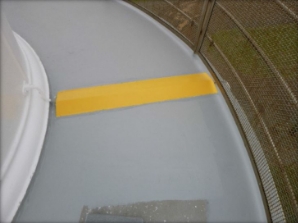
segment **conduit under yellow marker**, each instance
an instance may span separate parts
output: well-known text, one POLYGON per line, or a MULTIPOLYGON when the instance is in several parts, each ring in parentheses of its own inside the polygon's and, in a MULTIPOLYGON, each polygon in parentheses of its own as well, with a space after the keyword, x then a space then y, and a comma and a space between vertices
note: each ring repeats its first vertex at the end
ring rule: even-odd
POLYGON ((192 74, 152 79, 108 85, 68 90, 58 92, 56 102, 56 116, 58 117, 98 111, 126 107, 146 104, 151 103, 192 97, 209 94, 215 94, 217 91, 213 81, 210 76, 205 73, 199 74, 192 74))

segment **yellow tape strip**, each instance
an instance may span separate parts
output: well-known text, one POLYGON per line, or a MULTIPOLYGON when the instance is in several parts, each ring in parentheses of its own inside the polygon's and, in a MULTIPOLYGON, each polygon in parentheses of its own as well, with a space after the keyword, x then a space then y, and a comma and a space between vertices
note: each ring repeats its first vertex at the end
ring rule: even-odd
POLYGON ((185 98, 217 93, 217 91, 213 81, 205 72, 200 74, 192 74, 145 80, 123 83, 92 87, 68 90, 58 92, 56 102, 56 117, 85 113, 118 108, 145 104, 185 98))

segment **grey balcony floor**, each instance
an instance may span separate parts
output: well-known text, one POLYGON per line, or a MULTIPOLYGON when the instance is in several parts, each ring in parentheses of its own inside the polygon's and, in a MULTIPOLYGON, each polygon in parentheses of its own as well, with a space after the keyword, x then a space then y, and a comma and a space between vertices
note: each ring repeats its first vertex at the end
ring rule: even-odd
MULTIPOLYGON (((78 222, 84 204, 91 208, 144 202, 170 200, 201 200, 207 203, 205 213, 208 222, 220 221, 235 222, 265 222, 266 218, 256 179, 246 150, 235 123, 222 95, 218 94, 188 99, 67 117, 56 118, 54 105, 51 105, 48 129, 43 149, 37 169, 26 196, 15 218, 15 222, 78 222)), ((143 13, 126 3, 114 1, 25 1, 4 1, 1 8, 6 14, 13 29, 29 42, 36 51, 44 65, 49 79, 51 94, 51 98, 55 97, 57 91, 74 88, 200 72, 208 72, 203 64, 181 40, 161 25, 143 13)))

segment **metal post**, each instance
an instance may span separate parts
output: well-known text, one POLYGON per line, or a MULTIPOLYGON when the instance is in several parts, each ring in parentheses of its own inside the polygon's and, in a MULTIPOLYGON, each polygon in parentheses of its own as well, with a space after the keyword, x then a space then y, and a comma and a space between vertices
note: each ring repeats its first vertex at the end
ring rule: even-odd
POLYGON ((203 9, 203 11, 202 15, 203 19, 201 19, 201 23, 199 26, 199 33, 198 40, 194 48, 194 53, 197 53, 200 49, 203 42, 204 37, 210 20, 214 5, 215 5, 216 0, 205 0, 204 5, 202 11, 203 9))

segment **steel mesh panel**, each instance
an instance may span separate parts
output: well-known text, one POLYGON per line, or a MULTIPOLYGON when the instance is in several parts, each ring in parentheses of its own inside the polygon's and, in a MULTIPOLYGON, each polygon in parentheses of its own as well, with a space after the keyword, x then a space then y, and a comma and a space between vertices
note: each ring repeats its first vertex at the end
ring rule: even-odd
POLYGON ((298 98, 298 90, 297 86, 298 78, 298 52, 298 0, 293 0, 281 1, 257 0, 245 1, 241 0, 240 3, 235 4, 235 0, 218 0, 217 3, 222 5, 244 26, 247 31, 251 35, 258 45, 266 54, 281 74, 291 89, 293 94, 298 98), (297 15, 296 19, 281 5, 276 2, 279 2, 289 9, 292 13, 296 11, 297 15), (246 9, 244 14, 242 9, 246 9))
POLYGON ((189 45, 193 46, 196 42, 198 35, 200 19, 202 19, 201 12, 204 1, 200 0, 166 0, 162 1, 158 0, 135 0, 131 1, 144 9, 148 11, 163 21, 167 24, 173 29, 182 35, 184 39, 189 45))
POLYGON ((273 221, 279 221, 298 222, 298 216, 298 140, 297 129, 298 111, 297 102, 298 76, 297 40, 298 34, 297 21, 275 1, 248 1, 218 0, 215 4, 202 47, 201 52, 217 71, 218 75, 230 86, 228 95, 234 107, 239 106, 243 112, 239 115, 239 107, 236 112, 245 132, 253 152, 254 156, 264 187, 273 221), (262 151, 263 157, 259 158, 262 151))
POLYGON ((170 28, 195 50, 201 34, 203 36, 203 42, 198 53, 203 56, 215 72, 231 102, 251 149, 254 161, 260 176, 273 222, 298 222, 298 86, 298 0, 216 0, 210 16, 204 6, 205 2, 211 10, 213 0, 133 0, 133 2, 156 18, 166 23, 170 28))

